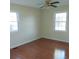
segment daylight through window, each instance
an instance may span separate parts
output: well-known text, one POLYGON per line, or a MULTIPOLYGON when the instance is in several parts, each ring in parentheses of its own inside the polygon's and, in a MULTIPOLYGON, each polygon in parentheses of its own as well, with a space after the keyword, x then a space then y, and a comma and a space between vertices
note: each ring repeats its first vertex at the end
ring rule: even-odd
POLYGON ((18 31, 18 27, 17 20, 17 16, 16 12, 10 12, 10 29, 11 33, 13 31, 18 31))
POLYGON ((56 13, 55 20, 55 31, 66 31, 66 17, 67 19, 66 15, 67 16, 66 12, 62 13, 56 13))

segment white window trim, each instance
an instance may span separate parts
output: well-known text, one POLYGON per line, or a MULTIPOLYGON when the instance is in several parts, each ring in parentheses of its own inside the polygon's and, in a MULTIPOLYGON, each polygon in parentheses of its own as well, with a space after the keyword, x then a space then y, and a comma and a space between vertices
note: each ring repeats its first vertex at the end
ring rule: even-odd
MULTIPOLYGON (((67 23, 68 19, 67 21, 68 14, 69 13, 65 11, 63 12, 58 12, 54 13, 54 17, 53 24, 54 22, 53 26, 54 28, 52 29, 56 32, 67 32, 67 23), (55 30, 55 28, 56 16, 57 13, 66 13, 66 29, 64 30, 55 30)), ((60 20, 60 22, 61 22, 61 21, 60 20)))
POLYGON ((10 29, 10 32, 18 32, 19 31, 19 27, 18 24, 19 26, 18 21, 18 16, 19 16, 17 12, 11 11, 9 12, 12 13, 16 13, 17 19, 17 30, 11 31, 10 29))

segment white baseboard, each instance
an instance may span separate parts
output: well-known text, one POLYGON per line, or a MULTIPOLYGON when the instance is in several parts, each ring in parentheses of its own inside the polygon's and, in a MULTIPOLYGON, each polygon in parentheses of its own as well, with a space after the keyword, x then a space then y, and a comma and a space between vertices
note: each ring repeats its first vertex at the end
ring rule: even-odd
POLYGON ((24 44, 26 44, 38 39, 40 38, 34 38, 36 39, 29 40, 16 45, 11 46, 10 49, 15 48, 24 44))

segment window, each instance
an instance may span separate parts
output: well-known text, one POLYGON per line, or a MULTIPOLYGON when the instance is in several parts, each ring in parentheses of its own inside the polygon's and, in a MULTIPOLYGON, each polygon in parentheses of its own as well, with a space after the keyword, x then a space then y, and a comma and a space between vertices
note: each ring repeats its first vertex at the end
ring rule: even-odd
POLYGON ((55 49, 54 58, 55 59, 65 59, 65 49, 55 49))
POLYGON ((62 13, 56 13, 56 14, 55 18, 56 16, 55 21, 55 31, 66 31, 66 17, 67 19, 66 15, 67 17, 66 12, 62 13))
POLYGON ((18 31, 18 27, 17 20, 17 14, 14 12, 10 12, 10 29, 11 33, 13 31, 18 31))

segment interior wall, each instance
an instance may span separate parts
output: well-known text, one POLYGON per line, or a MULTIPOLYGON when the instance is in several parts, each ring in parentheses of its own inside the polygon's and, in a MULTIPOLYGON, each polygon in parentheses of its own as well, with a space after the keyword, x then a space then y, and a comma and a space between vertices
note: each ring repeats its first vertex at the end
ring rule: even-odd
POLYGON ((41 37, 52 39, 56 39, 56 40, 68 42, 69 40, 69 29, 68 31, 69 27, 69 22, 68 24, 69 20, 68 17, 69 19, 68 14, 68 9, 69 11, 68 7, 69 9, 68 5, 66 6, 60 6, 56 8, 50 8, 42 9, 42 13, 41 18, 42 18, 41 23, 41 37), (54 31, 54 25, 55 21, 54 23, 55 19, 55 14, 59 12, 67 12, 67 26, 66 24, 67 30, 64 32, 58 32, 54 31))
POLYGON ((62 6, 57 8, 53 8, 41 9, 30 7, 20 5, 14 4, 10 4, 10 11, 13 12, 17 12, 18 16, 18 32, 10 32, 10 40, 11 38, 10 43, 10 47, 13 48, 26 43, 30 42, 39 38, 43 38, 41 37, 52 39, 56 39, 56 40, 68 42, 69 38, 68 36, 69 36, 68 28, 69 30, 68 16, 67 19, 67 31, 65 32, 56 32, 54 31, 54 27, 55 13, 58 12, 67 12, 68 14, 68 6, 62 6))
POLYGON ((13 48, 15 47, 23 44, 34 40, 39 38, 40 34, 39 35, 40 29, 39 31, 40 25, 39 21, 40 23, 40 9, 29 7, 27 7, 15 4, 10 4, 10 11, 12 12, 16 12, 18 15, 18 31, 14 32, 10 32, 10 47, 13 48))

